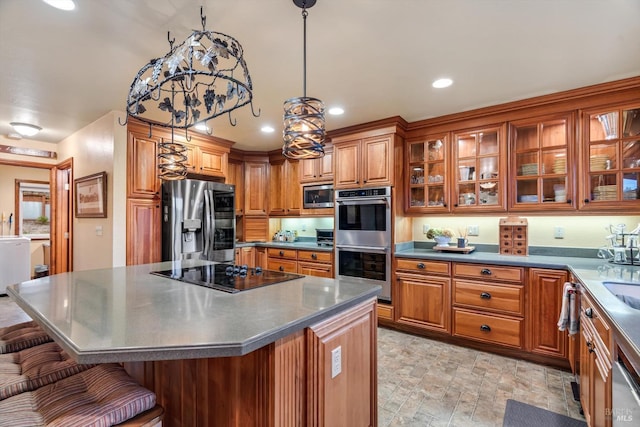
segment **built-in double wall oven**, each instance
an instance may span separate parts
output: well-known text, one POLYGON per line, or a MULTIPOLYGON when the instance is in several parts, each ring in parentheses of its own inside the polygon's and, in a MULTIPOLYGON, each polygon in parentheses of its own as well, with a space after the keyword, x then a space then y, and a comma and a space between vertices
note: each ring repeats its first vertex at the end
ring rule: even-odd
POLYGON ((334 244, 336 251, 336 277, 354 279, 383 286, 382 291, 378 299, 385 302, 391 302, 391 262, 392 244, 391 221, 391 187, 344 190, 336 191, 334 244))

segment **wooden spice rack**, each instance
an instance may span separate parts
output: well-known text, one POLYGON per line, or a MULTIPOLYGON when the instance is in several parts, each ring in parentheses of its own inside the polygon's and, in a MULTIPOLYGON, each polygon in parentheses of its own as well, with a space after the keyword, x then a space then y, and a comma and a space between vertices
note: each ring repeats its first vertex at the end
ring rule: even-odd
POLYGON ((500 254, 509 255, 528 255, 528 223, 526 218, 514 217, 509 217, 505 218, 501 218, 499 224, 499 232, 500 254))

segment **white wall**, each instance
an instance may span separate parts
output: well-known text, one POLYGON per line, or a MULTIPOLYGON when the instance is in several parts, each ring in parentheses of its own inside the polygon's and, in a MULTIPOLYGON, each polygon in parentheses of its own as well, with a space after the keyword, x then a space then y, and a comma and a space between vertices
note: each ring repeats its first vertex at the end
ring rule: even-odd
POLYGON ((126 148, 126 128, 118 126, 117 119, 120 113, 111 112, 61 141, 58 145, 59 159, 73 158, 74 180, 106 170, 107 176, 107 218, 76 218, 74 213, 73 226, 73 269, 77 271, 98 268, 105 268, 124 264, 125 251, 123 250, 125 237, 124 231, 126 214, 123 199, 127 195, 122 182, 126 182, 126 153, 122 155, 122 150, 126 148), (100 226, 102 230, 102 235, 97 231, 100 226))

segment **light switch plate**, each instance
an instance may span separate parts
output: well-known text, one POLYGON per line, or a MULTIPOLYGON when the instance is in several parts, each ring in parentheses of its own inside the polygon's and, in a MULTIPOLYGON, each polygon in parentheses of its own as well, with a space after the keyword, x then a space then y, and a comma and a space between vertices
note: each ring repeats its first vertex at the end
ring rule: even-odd
POLYGON ((477 225, 468 225, 467 228, 467 235, 470 236, 479 236, 479 226, 477 225))
POLYGON ((332 363, 332 378, 334 378, 341 373, 341 346, 337 347, 331 351, 332 363))

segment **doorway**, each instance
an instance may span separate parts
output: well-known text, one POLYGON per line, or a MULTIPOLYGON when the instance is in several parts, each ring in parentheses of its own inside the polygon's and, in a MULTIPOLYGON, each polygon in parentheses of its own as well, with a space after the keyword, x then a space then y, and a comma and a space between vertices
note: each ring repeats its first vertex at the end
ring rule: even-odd
POLYGON ((71 271, 73 267, 72 262, 72 211, 71 183, 73 178, 73 159, 69 159, 57 164, 45 164, 33 162, 15 161, 0 158, 0 165, 49 170, 50 214, 50 259, 49 274, 53 274, 71 271))

